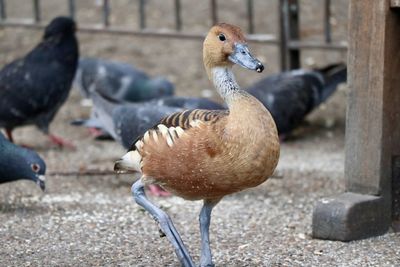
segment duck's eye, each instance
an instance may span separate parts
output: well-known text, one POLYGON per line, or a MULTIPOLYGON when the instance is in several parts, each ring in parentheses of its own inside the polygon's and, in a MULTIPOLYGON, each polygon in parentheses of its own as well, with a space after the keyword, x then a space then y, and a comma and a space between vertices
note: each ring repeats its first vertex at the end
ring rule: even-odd
POLYGON ((225 41, 226 39, 225 35, 221 33, 221 34, 218 35, 219 40, 221 41, 225 41))
POLYGON ((31 168, 35 173, 39 172, 40 168, 40 165, 39 165, 35 163, 33 163, 32 165, 31 163, 31 168))

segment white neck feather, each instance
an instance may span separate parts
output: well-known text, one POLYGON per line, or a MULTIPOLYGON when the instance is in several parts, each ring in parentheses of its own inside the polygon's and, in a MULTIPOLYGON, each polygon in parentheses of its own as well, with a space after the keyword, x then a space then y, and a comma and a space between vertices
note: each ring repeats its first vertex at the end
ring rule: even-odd
POLYGON ((240 90, 240 88, 236 81, 231 67, 215 67, 211 69, 212 80, 216 89, 218 92, 228 105, 233 96, 237 94, 235 93, 240 90))

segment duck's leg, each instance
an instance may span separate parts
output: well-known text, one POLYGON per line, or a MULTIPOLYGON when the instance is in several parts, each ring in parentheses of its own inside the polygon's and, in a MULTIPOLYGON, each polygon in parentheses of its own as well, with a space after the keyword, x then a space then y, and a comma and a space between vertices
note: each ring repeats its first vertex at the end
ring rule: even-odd
POLYGON ((220 199, 212 201, 208 200, 205 200, 199 216, 200 227, 201 237, 201 250, 200 267, 213 267, 214 265, 212 259, 212 255, 210 247, 209 234, 209 229, 211 218, 211 214, 212 210, 219 201, 220 199))
POLYGON ((159 224, 162 231, 174 247, 179 260, 183 266, 188 267, 193 267, 195 266, 191 257, 173 224, 169 216, 163 211, 148 200, 145 194, 144 186, 140 178, 139 180, 132 185, 132 193, 137 204, 138 204, 148 211, 159 224))

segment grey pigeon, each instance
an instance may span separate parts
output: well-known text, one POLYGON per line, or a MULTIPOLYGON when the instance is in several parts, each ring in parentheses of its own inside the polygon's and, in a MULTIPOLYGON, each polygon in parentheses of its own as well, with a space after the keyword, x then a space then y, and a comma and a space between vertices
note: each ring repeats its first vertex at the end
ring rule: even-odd
POLYGON ((0 183, 10 182, 22 179, 30 180, 34 182, 44 191, 45 189, 45 177, 46 165, 42 158, 38 155, 35 151, 20 147, 10 142, 0 133, 0 183))
POLYGON ((124 147, 129 148, 134 140, 159 121, 164 117, 178 111, 182 111, 182 109, 177 107, 159 106, 147 103, 118 103, 112 99, 108 99, 96 92, 94 92, 91 97, 94 105, 94 112, 98 120, 100 121, 102 128, 124 147))
POLYGON ((289 71, 269 76, 263 79, 246 89, 251 94, 260 100, 268 109, 271 113, 277 126, 279 135, 283 138, 288 135, 303 121, 306 116, 320 104, 328 99, 337 88, 340 83, 346 82, 347 78, 347 69, 345 64, 333 64, 324 68, 312 70, 307 70, 301 69, 289 71))
POLYGON ((49 125, 59 109, 68 97, 77 66, 78 60, 78 44, 75 34, 76 25, 72 19, 65 17, 57 17, 46 27, 42 41, 30 52, 25 56, 10 63, 3 68, 0 72, 0 128, 5 128, 9 140, 13 141, 12 134, 12 130, 17 127, 30 124, 34 124, 44 133, 48 135, 51 141, 59 145, 69 145, 59 137, 49 134, 49 125))
MULTIPOLYGON (((151 100, 147 102, 138 103, 134 104, 135 103, 128 104, 127 102, 123 102, 123 106, 132 106, 136 107, 131 112, 139 112, 141 113, 136 115, 132 114, 124 115, 130 117, 131 120, 136 121, 141 121, 138 116, 142 115, 146 118, 160 114, 155 117, 160 119, 162 114, 166 115, 169 110, 190 109, 206 109, 213 110, 224 109, 224 106, 209 99, 197 97, 189 97, 169 96, 151 100)), ((97 117, 96 112, 93 111, 89 119, 78 119, 71 122, 72 125, 99 129, 100 133, 95 131, 97 139, 107 139, 108 135, 103 131, 108 132, 107 130, 103 129, 102 122, 97 117)), ((102 103, 109 104, 110 101, 116 104, 116 100, 105 101, 96 100, 95 105, 99 109, 102 103)), ((99 97, 98 94, 93 94, 93 98, 99 97)))
POLYGON ((120 101, 137 102, 144 101, 165 96, 170 96, 174 94, 174 87, 172 83, 161 77, 152 78, 142 71, 138 70, 129 64, 113 61, 94 58, 80 58, 79 65, 75 80, 75 84, 85 98, 89 98, 91 92, 98 91, 103 95, 120 101))

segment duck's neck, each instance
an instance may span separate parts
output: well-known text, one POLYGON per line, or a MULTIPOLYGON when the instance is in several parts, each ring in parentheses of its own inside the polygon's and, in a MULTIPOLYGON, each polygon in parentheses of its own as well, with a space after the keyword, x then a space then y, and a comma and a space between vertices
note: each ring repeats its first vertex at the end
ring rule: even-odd
POLYGON ((230 104, 231 105, 233 100, 240 94, 241 90, 235 79, 234 75, 232 71, 232 67, 228 66, 224 67, 215 67, 210 69, 209 73, 210 79, 214 84, 215 88, 227 104, 229 108, 230 104))

